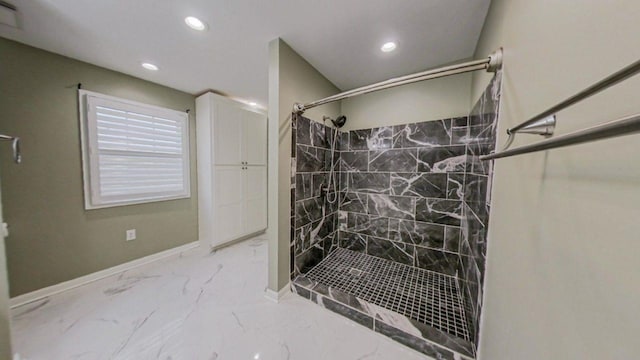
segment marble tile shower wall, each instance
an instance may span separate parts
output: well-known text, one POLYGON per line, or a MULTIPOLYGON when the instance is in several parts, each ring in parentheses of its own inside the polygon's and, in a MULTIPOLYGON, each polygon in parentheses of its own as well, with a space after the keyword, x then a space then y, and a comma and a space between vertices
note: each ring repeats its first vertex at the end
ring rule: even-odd
POLYGON ((487 245, 487 235, 490 211, 491 187, 491 182, 493 174, 493 161, 480 161, 479 156, 488 154, 495 150, 496 144, 496 134, 501 94, 501 72, 498 71, 474 106, 469 116, 469 132, 467 148, 467 171, 465 177, 464 205, 461 238, 459 251, 461 268, 459 274, 461 289, 470 313, 467 317, 474 341, 477 344, 478 337, 480 316, 482 307, 482 292, 484 281, 487 245))
POLYGON ((341 202, 339 210, 339 246, 397 262, 455 276, 459 268, 459 248, 463 207, 463 186, 466 167, 466 149, 465 144, 468 126, 466 117, 395 126, 351 131, 341 153, 341 202))
POLYGON ((481 162, 478 157, 494 151, 496 143, 496 131, 501 88, 501 73, 498 71, 468 116, 396 126, 351 131, 343 135, 340 157, 341 200, 338 212, 338 246, 401 263, 457 277, 469 312, 467 316, 473 342, 477 343, 478 326, 482 303, 482 289, 484 278, 492 169, 493 162, 481 162))
MULTIPOLYGON (((334 133, 332 128, 301 116, 294 116, 292 122, 292 135, 291 196, 292 202, 291 225, 291 280, 301 273, 305 273, 323 259, 337 244, 336 228, 337 229, 338 192, 333 190, 333 184, 329 192, 325 191, 328 185, 331 160, 331 145, 334 133)), ((334 165, 337 169, 340 154, 336 151, 334 157, 334 165)), ((339 180, 336 172, 335 179, 339 180)), ((338 145, 336 140, 336 149, 338 145)))

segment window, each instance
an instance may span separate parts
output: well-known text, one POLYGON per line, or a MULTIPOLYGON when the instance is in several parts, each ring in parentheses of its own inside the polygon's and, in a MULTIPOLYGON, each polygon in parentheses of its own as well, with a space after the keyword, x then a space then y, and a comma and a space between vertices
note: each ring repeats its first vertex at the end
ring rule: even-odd
POLYGON ((189 159, 189 134, 187 113, 134 102, 87 91, 80 90, 79 94, 85 203, 85 209, 93 209, 183 198, 190 198, 189 159))

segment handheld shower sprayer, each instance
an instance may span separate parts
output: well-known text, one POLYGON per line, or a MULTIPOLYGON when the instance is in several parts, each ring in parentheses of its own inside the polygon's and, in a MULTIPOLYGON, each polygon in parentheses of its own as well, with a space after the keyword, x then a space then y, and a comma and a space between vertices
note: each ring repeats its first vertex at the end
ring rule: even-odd
POLYGON ((329 177, 325 191, 327 200, 330 204, 334 204, 338 198, 337 183, 335 171, 334 157, 336 149, 336 143, 338 135, 338 129, 345 125, 346 121, 346 116, 341 115, 334 119, 327 116, 323 116, 323 121, 325 122, 330 119, 334 126, 334 131, 332 140, 330 148, 331 154, 331 159, 330 166, 329 177), (332 186, 333 182, 333 199, 331 198, 330 193, 332 186))

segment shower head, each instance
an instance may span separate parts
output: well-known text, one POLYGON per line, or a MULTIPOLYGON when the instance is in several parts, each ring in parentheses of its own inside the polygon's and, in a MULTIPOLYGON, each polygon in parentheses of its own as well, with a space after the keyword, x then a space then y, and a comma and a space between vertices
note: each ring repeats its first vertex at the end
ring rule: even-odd
POLYGON ((346 116, 342 115, 338 117, 335 120, 328 116, 323 116, 323 121, 325 122, 328 120, 330 120, 333 124, 335 128, 340 128, 345 125, 346 121, 346 116))
POLYGON ((346 116, 342 115, 333 120, 333 119, 331 120, 334 125, 336 128, 340 128, 344 126, 346 122, 346 116))

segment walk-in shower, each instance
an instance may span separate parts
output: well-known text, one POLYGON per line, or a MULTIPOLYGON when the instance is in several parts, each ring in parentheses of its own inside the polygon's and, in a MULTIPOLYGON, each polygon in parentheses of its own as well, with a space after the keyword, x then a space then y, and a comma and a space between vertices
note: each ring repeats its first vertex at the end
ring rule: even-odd
POLYGON ((292 263, 291 274, 293 290, 300 295, 425 354, 440 359, 463 359, 475 356, 481 306, 492 170, 490 162, 481 162, 478 157, 495 150, 495 134, 500 96, 500 75, 498 71, 482 96, 467 116, 408 124, 346 131, 340 129, 346 119, 342 117, 332 120, 332 126, 316 122, 295 113, 292 117, 292 263))

